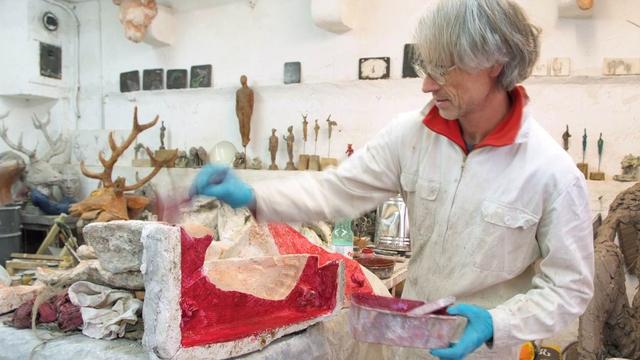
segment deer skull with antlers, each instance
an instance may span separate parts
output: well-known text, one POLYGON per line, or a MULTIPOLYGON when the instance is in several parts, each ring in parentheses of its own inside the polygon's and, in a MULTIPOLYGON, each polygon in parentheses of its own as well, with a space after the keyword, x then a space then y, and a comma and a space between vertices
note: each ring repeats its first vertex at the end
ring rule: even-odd
POLYGON ((118 159, 133 142, 140 133, 154 126, 159 121, 159 116, 149 123, 143 124, 138 123, 137 108, 135 106, 133 120, 133 128, 128 136, 121 145, 117 145, 112 131, 109 135, 108 142, 112 153, 107 160, 102 152, 97 155, 104 169, 100 174, 88 170, 82 161, 80 165, 81 171, 85 176, 101 181, 102 187, 94 191, 84 200, 73 205, 70 209, 71 214, 80 217, 85 220, 94 220, 102 222, 114 220, 125 220, 137 218, 150 201, 145 197, 125 193, 139 188, 149 181, 165 166, 175 160, 177 152, 169 158, 157 159, 149 148, 144 147, 154 168, 149 174, 132 185, 126 185, 126 178, 118 177, 113 181, 112 176, 112 170, 118 159))
MULTIPOLYGON (((51 196, 53 191, 53 187, 58 185, 61 179, 60 173, 54 169, 49 162, 54 157, 61 154, 66 150, 67 144, 62 133, 54 140, 47 131, 47 128, 50 123, 50 116, 43 122, 34 114, 31 119, 34 127, 42 132, 49 146, 48 151, 40 158, 36 158, 36 149, 30 151, 22 145, 22 132, 17 143, 12 142, 9 138, 7 128, 4 122, 0 128, 0 136, 10 148, 27 156, 29 160, 26 170, 25 184, 30 189, 35 189, 47 196, 51 196)), ((9 115, 8 111, 5 115, 0 116, 0 120, 4 119, 9 115)))

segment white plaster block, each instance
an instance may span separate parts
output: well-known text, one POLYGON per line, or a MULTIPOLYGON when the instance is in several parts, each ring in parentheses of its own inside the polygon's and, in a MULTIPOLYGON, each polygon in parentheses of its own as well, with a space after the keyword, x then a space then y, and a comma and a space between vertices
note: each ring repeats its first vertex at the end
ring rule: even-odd
POLYGON ((342 33, 350 30, 355 27, 356 21, 356 9, 358 0, 311 0, 311 6, 312 18, 316 26, 331 32, 338 33, 342 33))
POLYGON ((168 359, 173 358, 180 348, 181 335, 180 330, 181 312, 179 304, 180 299, 181 271, 180 265, 181 251, 180 232, 179 228, 156 223, 152 223, 142 229, 141 239, 143 244, 143 263, 141 268, 145 284, 145 299, 143 308, 144 332, 142 341, 144 348, 153 353, 161 359, 168 359))
POLYGON ((605 58, 603 62, 603 75, 613 76, 618 75, 636 75, 640 74, 640 58, 605 58))
POLYGON ((143 41, 155 47, 168 46, 172 45, 175 41, 176 27, 176 21, 172 8, 162 5, 157 6, 158 11, 156 16, 148 28, 143 41))
POLYGON ((97 257, 102 267, 106 270, 113 273, 119 273, 131 271, 139 271, 142 260, 142 244, 140 239, 142 230, 146 223, 144 221, 132 220, 125 221, 120 219, 119 221, 103 222, 98 222, 92 223, 84 227, 83 232, 83 236, 85 240, 95 251, 97 257))

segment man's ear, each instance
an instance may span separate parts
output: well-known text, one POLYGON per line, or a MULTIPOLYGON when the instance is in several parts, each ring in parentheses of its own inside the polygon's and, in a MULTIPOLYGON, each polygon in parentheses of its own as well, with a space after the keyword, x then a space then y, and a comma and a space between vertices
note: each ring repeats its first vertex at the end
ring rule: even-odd
POLYGON ((490 70, 489 75, 494 78, 499 76, 502 71, 504 67, 504 65, 502 64, 496 64, 492 66, 490 70))

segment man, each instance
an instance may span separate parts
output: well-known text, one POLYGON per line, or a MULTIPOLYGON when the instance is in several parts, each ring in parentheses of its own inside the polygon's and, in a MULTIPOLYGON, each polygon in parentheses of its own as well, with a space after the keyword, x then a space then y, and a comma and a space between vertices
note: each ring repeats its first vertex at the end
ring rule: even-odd
POLYGON ((538 29, 529 23, 522 9, 510 0, 443 0, 419 22, 417 42, 425 75, 421 90, 434 98, 423 110, 402 115, 338 168, 318 176, 307 174, 291 179, 257 183, 252 188, 230 173, 221 181, 211 181, 227 170, 212 166, 201 171, 193 185, 197 193, 213 196, 232 205, 254 207, 258 220, 300 221, 354 217, 374 207, 392 195, 401 192, 408 206, 411 226, 412 254, 403 297, 431 301, 452 294, 460 303, 449 309, 449 313, 467 317, 469 321, 461 340, 449 348, 432 350, 431 354, 442 359, 461 359, 480 348, 472 358, 517 359, 517 349, 525 341, 549 337, 577 318, 585 309, 593 293, 593 252, 591 222, 585 181, 572 160, 533 117, 524 88, 516 85, 528 77, 538 57, 538 29))

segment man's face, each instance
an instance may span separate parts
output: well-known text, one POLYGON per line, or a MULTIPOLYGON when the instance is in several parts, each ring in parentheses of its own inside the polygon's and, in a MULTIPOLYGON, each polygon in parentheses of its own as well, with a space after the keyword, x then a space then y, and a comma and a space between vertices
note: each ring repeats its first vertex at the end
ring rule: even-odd
POLYGON ((494 74, 497 71, 493 68, 480 70, 472 73, 464 70, 456 66, 445 74, 445 83, 440 85, 429 76, 425 76, 422 87, 423 92, 428 93, 432 93, 435 103, 442 117, 449 120, 454 120, 459 119, 463 121, 467 117, 482 109, 486 98, 491 90, 496 86, 496 78, 494 74))

